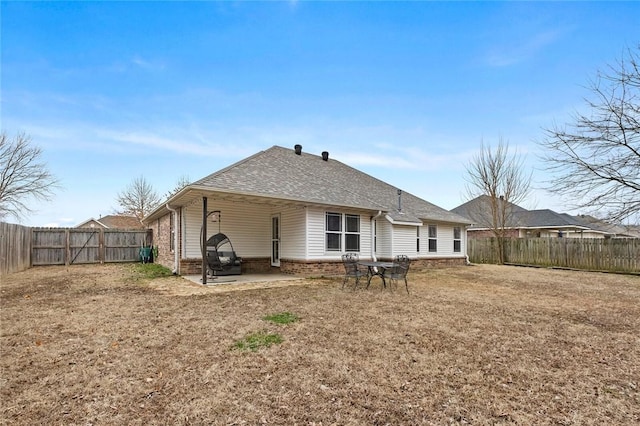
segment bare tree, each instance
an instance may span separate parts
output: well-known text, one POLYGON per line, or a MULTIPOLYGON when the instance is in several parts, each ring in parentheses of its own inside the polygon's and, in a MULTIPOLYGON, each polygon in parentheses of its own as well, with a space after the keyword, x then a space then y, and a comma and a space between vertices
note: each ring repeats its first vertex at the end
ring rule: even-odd
POLYGON ((483 143, 478 154, 474 156, 466 167, 467 175, 466 193, 469 200, 477 199, 478 203, 474 208, 467 211, 468 216, 475 222, 489 228, 491 232, 497 239, 497 253, 500 263, 505 263, 504 239, 508 237, 509 228, 513 227, 513 218, 517 205, 526 199, 530 192, 532 172, 526 172, 524 166, 524 160, 519 154, 509 155, 509 144, 501 138, 495 150, 483 143))
POLYGON ((51 199, 54 189, 58 187, 58 181, 48 170, 45 163, 40 161, 42 153, 41 148, 31 145, 31 138, 23 133, 18 133, 12 140, 3 131, 0 135, 0 218, 12 216, 19 220, 29 213, 34 211, 28 202, 35 200, 46 201, 51 199))
POLYGON ((189 178, 188 175, 181 175, 176 182, 174 188, 166 192, 165 198, 170 198, 191 183, 189 178))
POLYGON ((126 189, 118 194, 117 201, 121 209, 119 213, 134 215, 140 220, 152 211, 161 202, 160 198, 151 185, 143 176, 139 176, 132 181, 126 189))
POLYGON ((589 87, 594 97, 585 100, 588 108, 586 113, 574 113, 571 124, 564 126, 556 126, 545 130, 545 139, 539 144, 548 151, 543 157, 552 175, 548 190, 560 194, 575 207, 598 213, 611 221, 618 222, 626 219, 638 221, 640 217, 640 44, 637 51, 629 50, 615 66, 609 66, 606 72, 599 72, 589 87))

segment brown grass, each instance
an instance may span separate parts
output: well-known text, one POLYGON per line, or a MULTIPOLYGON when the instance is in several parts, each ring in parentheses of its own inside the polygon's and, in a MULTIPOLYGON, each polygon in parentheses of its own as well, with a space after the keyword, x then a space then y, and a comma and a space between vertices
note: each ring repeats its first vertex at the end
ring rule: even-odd
POLYGON ((640 423, 640 277, 488 265, 435 270, 410 275, 411 296, 402 289, 382 291, 376 280, 369 290, 341 290, 341 280, 301 280, 267 288, 262 285, 204 287, 173 277, 149 281, 136 276, 130 264, 96 266, 40 267, 6 277, 1 284, 0 424, 331 424, 518 424, 591 425, 640 423), (257 332, 278 334, 284 342, 253 352, 234 349, 235 342, 257 332), (288 311, 300 319, 283 326, 263 319, 267 315, 288 311))

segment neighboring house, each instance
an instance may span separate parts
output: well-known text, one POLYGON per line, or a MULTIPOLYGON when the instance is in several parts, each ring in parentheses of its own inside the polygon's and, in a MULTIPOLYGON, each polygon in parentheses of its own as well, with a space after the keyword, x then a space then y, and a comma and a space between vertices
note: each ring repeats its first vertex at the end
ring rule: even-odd
POLYGON ((108 215, 97 219, 91 218, 84 222, 76 226, 76 228, 96 228, 111 229, 143 229, 146 227, 135 216, 119 215, 108 215))
POLYGON ((207 237, 220 231, 228 236, 242 262, 242 272, 266 272, 276 268, 279 272, 305 275, 334 274, 342 272, 341 255, 347 252, 357 252, 361 259, 389 260, 400 254, 411 256, 415 268, 436 263, 466 264, 466 226, 471 223, 465 218, 441 208, 333 159, 324 151, 321 156, 303 153, 300 145, 293 150, 276 146, 256 154, 184 187, 144 218, 143 222, 153 230, 154 244, 159 247, 157 261, 183 275, 202 273, 201 234, 206 222, 207 237))
MULTIPOLYGON (((591 217, 585 216, 574 216, 564 213, 558 213, 548 209, 528 210, 511 203, 503 204, 507 211, 505 225, 506 236, 519 238, 530 237, 555 237, 578 238, 608 238, 622 236, 610 225, 591 217)), ((473 223, 468 229, 468 238, 483 238, 493 236, 490 218, 490 201, 488 196, 484 195, 467 202, 451 210, 453 212, 468 218, 473 223)))

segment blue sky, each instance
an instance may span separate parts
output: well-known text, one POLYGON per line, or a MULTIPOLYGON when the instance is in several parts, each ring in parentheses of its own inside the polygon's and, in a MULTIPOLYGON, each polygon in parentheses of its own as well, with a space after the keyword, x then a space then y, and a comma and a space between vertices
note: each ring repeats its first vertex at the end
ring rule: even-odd
MULTIPOLYGON (((11 135, 25 131, 43 151, 45 161, 63 185, 51 202, 32 204, 38 211, 22 222, 34 226, 68 226, 115 212, 117 193, 142 174, 163 195, 185 174, 193 181, 274 145, 292 147, 299 142, 305 151, 318 154, 326 150, 334 158, 450 210, 465 201, 465 166, 483 143, 495 145, 501 137, 525 157, 527 166, 534 170, 534 185, 541 188, 546 178, 535 141, 543 137, 543 128, 569 121, 571 113, 583 109, 589 80, 640 42, 640 2, 312 2, 1 2, 1 129, 11 135)), ((536 189, 527 207, 568 211, 561 198, 536 189)))

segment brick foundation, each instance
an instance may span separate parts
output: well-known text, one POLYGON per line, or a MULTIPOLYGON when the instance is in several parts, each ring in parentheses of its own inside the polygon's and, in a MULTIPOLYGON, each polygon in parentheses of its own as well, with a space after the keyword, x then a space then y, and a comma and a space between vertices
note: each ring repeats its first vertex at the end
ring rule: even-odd
MULTIPOLYGON (((243 256, 241 270, 243 274, 248 274, 269 273, 278 268, 271 267, 270 262, 270 258, 244 258, 243 256)), ((198 258, 193 258, 189 259, 180 259, 180 275, 198 275, 202 274, 202 259, 198 258)))

